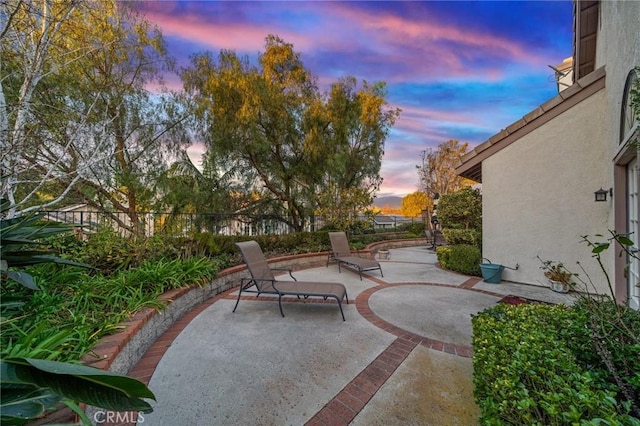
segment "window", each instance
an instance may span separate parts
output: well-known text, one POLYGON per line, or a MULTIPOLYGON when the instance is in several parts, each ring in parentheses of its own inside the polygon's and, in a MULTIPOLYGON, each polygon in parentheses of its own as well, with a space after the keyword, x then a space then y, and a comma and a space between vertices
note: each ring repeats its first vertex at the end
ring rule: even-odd
MULTIPOLYGON (((638 80, 638 75, 640 67, 636 67, 629 72, 625 84, 622 101, 622 106, 620 124, 620 143, 626 143, 630 140, 638 137, 638 124, 637 115, 632 105, 632 101, 634 92, 635 91, 637 97, 639 81, 638 80)), ((639 108, 637 104, 635 108, 639 108)))

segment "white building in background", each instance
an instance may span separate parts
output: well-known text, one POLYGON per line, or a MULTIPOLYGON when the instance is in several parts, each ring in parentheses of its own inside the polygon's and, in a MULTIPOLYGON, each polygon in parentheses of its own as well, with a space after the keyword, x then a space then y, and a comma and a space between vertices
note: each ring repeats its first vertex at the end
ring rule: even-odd
MULTIPOLYGON (((521 265, 517 271, 505 270, 504 279, 524 283, 546 285, 538 258, 560 261, 585 279, 589 276, 598 292, 609 293, 606 280, 582 237, 587 235, 594 240, 603 240, 595 234, 607 235, 609 230, 628 233, 640 248, 638 180, 638 146, 627 143, 640 136, 639 125, 630 108, 630 91, 638 79, 637 68, 640 64, 640 1, 592 1, 576 0, 574 4, 574 39, 571 71, 561 71, 558 95, 463 156, 457 170, 460 175, 482 183, 483 201, 483 256, 496 263, 521 265), (608 193, 606 202, 595 202, 594 192, 602 188, 608 193)), ((639 261, 618 256, 619 249, 611 249, 603 253, 604 267, 611 278, 617 300, 640 309, 639 261)))

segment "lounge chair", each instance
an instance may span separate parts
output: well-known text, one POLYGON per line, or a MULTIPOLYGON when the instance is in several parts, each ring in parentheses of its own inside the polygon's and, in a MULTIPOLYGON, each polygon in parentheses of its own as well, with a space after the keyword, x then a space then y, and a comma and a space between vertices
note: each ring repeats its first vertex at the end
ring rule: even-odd
POLYGON ((341 272, 340 264, 345 264, 358 270, 361 281, 362 279, 362 271, 380 270, 381 276, 383 276, 382 270, 380 264, 374 260, 364 258, 352 253, 350 249, 346 235, 344 232, 329 232, 332 249, 331 258, 338 262, 339 270, 341 272))
POLYGON ((235 243, 241 252, 251 277, 241 279, 239 295, 233 310, 234 313, 240 301, 242 292, 257 293, 257 297, 261 294, 268 294, 277 295, 281 314, 284 318, 282 306, 282 295, 293 295, 299 298, 321 297, 325 300, 330 297, 336 299, 344 322, 345 319, 341 303, 345 298, 348 304, 347 292, 345 286, 339 283, 317 282, 298 282, 292 274, 290 269, 271 269, 258 243, 253 241, 235 243), (277 281, 273 274, 275 270, 287 271, 294 281, 277 281), (250 290, 254 285, 256 289, 250 290))

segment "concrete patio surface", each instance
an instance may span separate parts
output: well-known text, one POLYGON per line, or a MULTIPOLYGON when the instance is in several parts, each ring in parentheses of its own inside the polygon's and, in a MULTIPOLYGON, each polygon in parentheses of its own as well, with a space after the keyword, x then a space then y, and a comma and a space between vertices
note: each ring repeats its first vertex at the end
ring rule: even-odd
POLYGON ((377 270, 364 274, 361 281, 356 273, 343 267, 339 274, 337 264, 294 272, 299 281, 341 282, 348 288, 349 304, 343 304, 346 321, 342 320, 336 303, 311 303, 295 300, 283 303, 284 318, 280 316, 276 298, 244 296, 233 314, 237 288, 216 296, 186 315, 159 338, 129 374, 133 377, 151 377, 147 384, 157 397, 153 413, 144 415, 143 425, 475 425, 480 412, 473 399, 471 333, 471 315, 495 305, 505 294, 558 303, 571 303, 571 296, 555 293, 547 288, 510 283, 488 284, 476 278, 444 271, 437 267, 435 253, 427 247, 390 249, 390 259, 381 261, 384 278, 377 270))

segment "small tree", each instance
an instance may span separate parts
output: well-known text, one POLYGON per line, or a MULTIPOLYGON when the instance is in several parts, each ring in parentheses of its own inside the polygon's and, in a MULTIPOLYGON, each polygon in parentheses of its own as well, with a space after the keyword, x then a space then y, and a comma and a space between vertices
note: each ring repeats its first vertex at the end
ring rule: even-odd
POLYGON ((480 230, 482 226, 482 198, 480 190, 466 187, 456 192, 442 196, 438 205, 438 218, 443 228, 458 228, 480 230))
POLYGON ((419 191, 406 195, 402 200, 402 215, 409 217, 417 217, 421 215, 422 211, 433 205, 433 201, 427 197, 426 193, 419 191))
POLYGON ((454 192, 466 186, 470 186, 473 182, 458 176, 455 170, 459 157, 466 153, 468 147, 468 143, 461 143, 457 140, 450 140, 439 145, 436 150, 430 149, 421 152, 422 164, 416 166, 418 170, 421 191, 434 198, 437 193, 440 196, 454 192))

